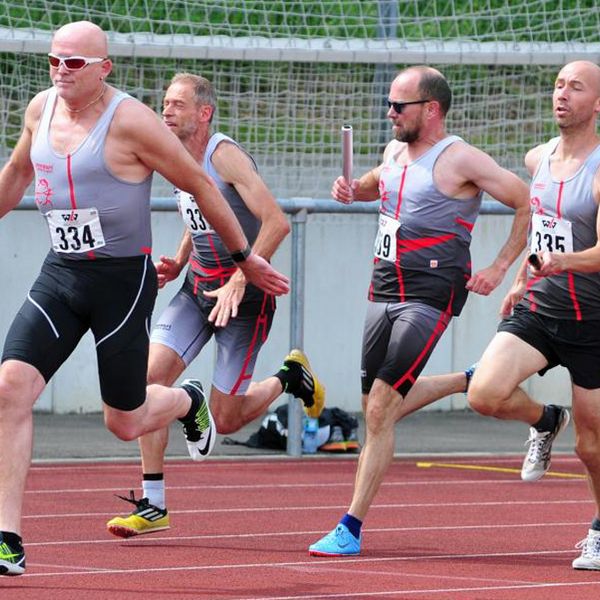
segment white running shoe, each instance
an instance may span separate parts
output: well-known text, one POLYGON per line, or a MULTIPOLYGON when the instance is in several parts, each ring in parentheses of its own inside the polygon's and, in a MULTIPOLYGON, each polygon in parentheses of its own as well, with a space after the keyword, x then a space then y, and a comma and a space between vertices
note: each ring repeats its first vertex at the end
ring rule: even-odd
POLYGON ((194 420, 183 424, 183 429, 189 453, 192 459, 196 461, 201 461, 206 459, 214 447, 217 432, 214 420, 208 406, 200 381, 193 379, 187 379, 182 382, 181 387, 193 398, 197 398, 199 402, 199 406, 194 420))
POLYGON ((587 537, 580 541, 575 547, 582 550, 581 556, 575 559, 572 564, 574 569, 593 570, 600 570, 600 531, 590 529, 587 537))
POLYGON ((529 439, 525 442, 529 445, 529 449, 523 463, 521 474, 522 481, 536 481, 542 478, 550 468, 552 444, 559 433, 565 429, 569 422, 570 416, 568 410, 562 407, 556 407, 559 411, 557 423, 554 431, 539 432, 531 426, 529 439))

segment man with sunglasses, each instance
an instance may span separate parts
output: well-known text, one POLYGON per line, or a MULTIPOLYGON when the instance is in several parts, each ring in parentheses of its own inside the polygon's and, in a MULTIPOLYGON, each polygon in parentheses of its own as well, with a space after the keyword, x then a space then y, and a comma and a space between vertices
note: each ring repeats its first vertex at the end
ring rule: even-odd
POLYGON ((53 37, 49 59, 53 87, 38 94, 26 108, 22 134, 9 160, 0 173, 0 217, 16 206, 35 175, 35 199, 49 229, 51 248, 38 277, 13 322, 6 338, 0 369, 0 439, 5 450, 0 456, 0 574, 19 575, 25 571, 25 556, 20 535, 23 494, 31 457, 33 404, 57 369, 70 355, 86 331, 91 329, 95 338, 101 392, 106 426, 122 440, 131 440, 180 419, 191 453, 209 451, 213 439, 210 415, 199 381, 189 380, 178 389, 146 384, 148 349, 148 328, 157 290, 157 274, 151 259, 150 198, 152 172, 156 170, 179 188, 190 192, 247 280, 275 296, 288 291, 287 279, 272 269, 266 260, 251 252, 238 220, 214 183, 151 109, 104 82, 113 67, 107 56, 107 40, 103 30, 89 22, 75 22, 59 28, 53 37))
POLYGON ((331 532, 308 548, 312 556, 358 555, 361 550, 361 526, 393 456, 396 421, 447 394, 466 390, 467 374, 461 373, 422 378, 418 377, 453 316, 460 315, 469 290, 486 296, 500 284, 507 270, 525 247, 529 208, 527 186, 518 177, 502 168, 490 156, 445 131, 445 119, 451 103, 451 90, 440 71, 424 66, 417 66, 401 71, 391 84, 388 103, 394 138, 385 149, 382 164, 351 183, 340 177, 333 183, 332 196, 341 202, 381 200, 379 227, 374 248, 374 263, 363 340, 361 372, 366 438, 359 460, 352 500, 348 511, 331 532), (470 242, 483 191, 515 210, 511 234, 491 265, 471 276, 470 242))
MULTIPOLYGON (((236 269, 221 241, 204 217, 189 194, 176 190, 178 204, 186 229, 175 258, 162 256, 157 266, 160 287, 177 278, 189 261, 189 267, 183 285, 160 316, 152 332, 148 370, 148 382, 172 386, 214 335, 217 353, 210 399, 210 410, 219 433, 233 433, 265 412, 269 405, 285 391, 301 398, 309 415, 318 418, 324 403, 324 389, 312 371, 305 354, 295 349, 286 358, 281 371, 262 381, 251 381, 256 359, 270 332, 275 310, 274 298, 246 282, 242 272, 236 269)), ((193 157, 213 178, 234 211, 254 249, 266 258, 270 258, 289 231, 287 219, 258 173, 253 159, 232 139, 219 132, 211 133, 211 123, 216 105, 214 88, 206 78, 188 73, 179 73, 173 77, 163 100, 163 120, 182 142, 193 157)), ((117 536, 126 537, 169 529, 170 517, 165 503, 164 456, 168 441, 168 428, 141 436, 139 441, 142 458, 142 498, 119 496, 136 506, 130 515, 113 517, 107 524, 108 531, 117 536)))

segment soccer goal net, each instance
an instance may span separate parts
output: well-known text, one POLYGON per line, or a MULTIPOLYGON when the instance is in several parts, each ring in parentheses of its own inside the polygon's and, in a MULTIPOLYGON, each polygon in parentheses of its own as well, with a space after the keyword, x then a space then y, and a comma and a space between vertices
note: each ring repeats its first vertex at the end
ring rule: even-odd
MULTIPOLYGON (((109 81, 159 111, 163 92, 173 74, 183 70, 202 74, 213 81, 219 98, 214 128, 234 137, 254 155, 266 180, 278 198, 327 198, 332 180, 340 173, 340 127, 347 122, 354 128, 356 174, 377 165, 390 134, 385 102, 390 82, 397 70, 407 65, 425 63, 440 68, 449 79, 454 97, 447 128, 492 154, 502 165, 521 173, 523 153, 552 133, 550 93, 559 65, 580 58, 597 61, 600 56, 600 9, 594 0, 324 0, 309 1, 245 0, 27 0, 3 0, 0 6, 0 45, 2 76, 0 80, 0 153, 5 159, 18 139, 24 108, 35 93, 49 85, 47 59, 52 31, 64 23, 87 18, 107 31, 115 67, 109 81)), ((158 182, 154 195, 169 193, 158 182)))

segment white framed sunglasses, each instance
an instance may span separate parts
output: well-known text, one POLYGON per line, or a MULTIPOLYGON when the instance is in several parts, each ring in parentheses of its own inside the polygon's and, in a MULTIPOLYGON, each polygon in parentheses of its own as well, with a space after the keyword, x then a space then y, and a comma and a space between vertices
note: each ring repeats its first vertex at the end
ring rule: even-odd
POLYGON ((48 53, 48 57, 49 63, 52 68, 58 68, 63 64, 67 70, 72 71, 81 70, 91 64, 101 63, 108 58, 76 56, 62 57, 52 53, 48 53))

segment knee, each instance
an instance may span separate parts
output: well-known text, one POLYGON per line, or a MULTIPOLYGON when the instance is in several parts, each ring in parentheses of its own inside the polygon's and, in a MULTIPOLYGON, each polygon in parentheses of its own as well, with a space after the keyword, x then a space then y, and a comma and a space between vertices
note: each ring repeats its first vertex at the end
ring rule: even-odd
POLYGON ((132 441, 138 438, 141 432, 136 424, 128 419, 124 419, 114 414, 109 414, 105 416, 105 424, 108 430, 112 433, 119 439, 123 441, 132 441))
POLYGON ((216 408, 210 410, 214 420, 216 429, 219 434, 231 434, 239 431, 244 424, 238 415, 223 412, 216 408))
POLYGON ((18 365, 10 362, 5 362, 0 368, 0 410, 5 415, 12 413, 30 414, 35 401, 43 390, 45 383, 42 377, 34 368, 27 365, 22 368, 18 365))
POLYGON ((484 416, 497 417, 501 412, 502 402, 506 397, 499 388, 493 388, 490 386, 478 384, 476 380, 470 384, 467 396, 467 400, 470 407, 476 412, 484 416))
POLYGON ((575 451, 578 457, 590 472, 598 473, 600 470, 600 442, 596 436, 586 436, 578 435, 575 448, 575 451))
POLYGON ((368 400, 365 412, 365 423, 368 430, 371 435, 376 435, 382 431, 389 423, 389 416, 390 412, 388 407, 377 397, 370 396, 368 400))

